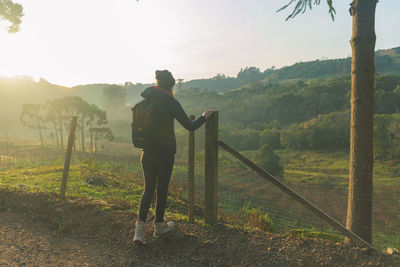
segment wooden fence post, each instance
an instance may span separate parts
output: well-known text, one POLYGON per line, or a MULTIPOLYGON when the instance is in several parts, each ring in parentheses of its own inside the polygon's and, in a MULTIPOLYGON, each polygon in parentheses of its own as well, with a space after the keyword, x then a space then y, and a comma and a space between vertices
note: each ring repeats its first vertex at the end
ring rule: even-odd
POLYGON ((204 196, 205 208, 205 222, 211 224, 215 224, 217 220, 217 215, 218 193, 217 189, 218 181, 218 118, 218 111, 215 111, 207 120, 205 127, 205 192, 204 196))
POLYGON ((74 116, 72 119, 70 128, 70 132, 68 140, 67 149, 65 159, 63 174, 62 179, 60 194, 61 198, 64 198, 65 196, 67 181, 70 165, 72 152, 73 144, 74 144, 75 132, 77 121, 77 117, 74 116))
MULTIPOLYGON (((192 223, 194 222, 194 192, 195 188, 194 173, 194 168, 195 146, 195 135, 194 131, 189 131, 188 155, 188 212, 189 222, 192 223)), ((191 120, 194 120, 196 116, 192 115, 190 117, 191 120)))

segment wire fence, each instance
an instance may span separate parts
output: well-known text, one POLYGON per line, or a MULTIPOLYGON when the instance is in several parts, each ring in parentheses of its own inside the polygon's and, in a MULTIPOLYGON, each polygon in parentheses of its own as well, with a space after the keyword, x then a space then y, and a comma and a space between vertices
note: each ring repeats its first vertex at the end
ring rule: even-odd
MULTIPOLYGON (((333 240, 344 240, 343 235, 315 215, 309 210, 298 203, 226 152, 220 150, 218 184, 219 214, 223 216, 234 217, 246 210, 256 210, 268 215, 273 224, 273 230, 282 233, 289 233, 304 230, 313 233, 317 236, 324 233, 331 234, 333 240)), ((396 183, 390 186, 382 184, 375 184, 373 195, 373 219, 372 223, 373 237, 373 245, 381 250, 390 247, 400 248, 400 199, 398 198, 400 190, 400 182, 396 183)), ((320 184, 305 183, 300 175, 297 181, 284 182, 302 196, 320 208, 342 224, 346 225, 348 183, 334 183, 324 178, 320 184)), ((195 179, 196 191, 196 197, 198 204, 204 206, 204 157, 200 155, 196 159, 195 179)), ((342 180, 340 176, 336 177, 331 174, 329 178, 333 180, 342 180)), ((185 184, 185 178, 181 178, 176 181, 185 184)), ((242 223, 251 223, 245 217, 242 223)), ((184 173, 180 173, 179 177, 184 177, 184 173)))
MULTIPOLYGON (((297 231, 298 228, 310 232, 324 232, 343 239, 341 235, 307 209, 299 204, 237 160, 232 157, 226 152, 220 150, 218 191, 219 203, 219 216, 235 218, 244 211, 255 210, 263 214, 267 214, 273 225, 273 230, 282 233, 297 231)), ((391 185, 378 184, 374 185, 373 206, 373 245, 378 248, 383 249, 390 247, 400 248, 400 201, 399 197, 400 183, 398 182, 391 185)), ((319 207, 338 221, 345 225, 347 201, 347 183, 337 184, 328 183, 313 184, 305 183, 300 174, 298 182, 292 180, 286 183, 298 193, 319 207)), ((47 166, 63 163, 64 152, 54 148, 27 150, 4 149, 0 147, 0 171, 21 168, 47 166)), ((73 154, 72 164, 79 164, 86 160, 91 159, 108 164, 113 169, 126 172, 138 171, 140 167, 140 154, 138 150, 131 154, 99 153, 95 154, 76 151, 73 154)), ((187 201, 187 156, 177 158, 171 186, 180 189, 180 197, 187 201)), ((195 165, 195 197, 197 206, 204 207, 204 153, 200 152, 196 154, 195 165)), ((241 218, 241 223, 248 224, 248 218, 241 218)))

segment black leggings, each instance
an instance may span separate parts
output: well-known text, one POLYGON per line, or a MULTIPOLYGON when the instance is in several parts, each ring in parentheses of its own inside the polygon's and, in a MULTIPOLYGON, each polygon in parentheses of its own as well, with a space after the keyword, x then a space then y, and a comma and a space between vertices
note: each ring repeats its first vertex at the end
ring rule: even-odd
POLYGON ((139 219, 146 223, 148 211, 157 185, 156 220, 155 221, 156 223, 164 221, 164 216, 167 198, 169 184, 174 164, 174 154, 170 153, 163 153, 152 151, 143 151, 141 156, 142 170, 143 168, 145 186, 143 194, 141 199, 139 211, 139 219))

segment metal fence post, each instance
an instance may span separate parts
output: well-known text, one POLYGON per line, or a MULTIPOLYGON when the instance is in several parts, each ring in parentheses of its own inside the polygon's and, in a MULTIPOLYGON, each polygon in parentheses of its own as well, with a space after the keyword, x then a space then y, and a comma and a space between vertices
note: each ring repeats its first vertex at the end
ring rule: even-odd
POLYGON ((218 194, 217 190, 218 184, 218 123, 218 111, 215 111, 207 120, 205 128, 205 194, 205 213, 205 222, 211 224, 215 224, 217 220, 217 214, 218 194))

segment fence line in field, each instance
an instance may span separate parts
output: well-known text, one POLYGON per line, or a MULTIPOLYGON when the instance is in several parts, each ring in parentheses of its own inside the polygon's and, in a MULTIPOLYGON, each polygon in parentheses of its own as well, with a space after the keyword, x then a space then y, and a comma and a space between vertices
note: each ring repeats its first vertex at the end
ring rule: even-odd
MULTIPOLYGON (((256 176, 240 177, 220 175, 218 183, 219 202, 218 207, 218 214, 226 216, 233 216, 241 212, 242 208, 249 209, 257 209, 268 215, 278 230, 282 231, 299 228, 304 228, 309 230, 333 233, 338 233, 304 209, 291 203, 289 199, 276 190, 269 187, 256 187, 262 183, 256 176), (245 183, 249 184, 246 188, 242 188, 245 183), (258 189, 253 193, 251 189, 258 189)), ((397 197, 387 194, 374 195, 374 212, 382 212, 384 216, 374 213, 374 218, 386 218, 382 220, 373 220, 374 242, 375 247, 400 247, 400 225, 397 217, 400 213, 399 204, 391 202, 397 197)), ((0 171, 21 166, 43 166, 53 164, 54 161, 60 161, 63 157, 63 151, 51 150, 51 151, 30 153, 22 152, 9 153, 0 155, 0 171)), ((322 203, 325 199, 337 199, 338 206, 343 206, 342 210, 333 210, 333 206, 326 209, 336 218, 343 223, 345 218, 346 189, 337 189, 328 191, 321 185, 318 189, 325 198, 319 199, 313 195, 313 191, 309 184, 294 183, 290 185, 301 193, 311 196, 315 203, 322 203)), ((101 162, 106 162, 114 168, 122 167, 127 172, 134 170, 132 162, 137 162, 137 156, 113 155, 100 153, 94 154, 75 151, 73 158, 75 164, 91 158, 101 162)), ((204 178, 199 168, 203 163, 196 162, 197 168, 195 174, 195 181, 196 203, 204 207, 204 178)), ((173 182, 182 185, 188 185, 184 175, 180 172, 173 182)), ((240 174, 240 169, 231 164, 232 172, 240 174)), ((187 198, 185 193, 181 198, 187 198)), ((328 207, 325 202, 324 207, 328 207)))

